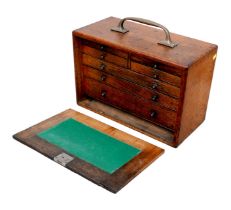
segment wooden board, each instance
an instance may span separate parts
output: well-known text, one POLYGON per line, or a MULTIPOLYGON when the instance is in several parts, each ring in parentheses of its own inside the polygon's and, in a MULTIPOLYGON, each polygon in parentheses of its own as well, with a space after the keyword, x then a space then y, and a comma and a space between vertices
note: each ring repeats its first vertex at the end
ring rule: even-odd
POLYGON ((137 175, 161 155, 164 151, 164 150, 142 140, 121 131, 112 127, 87 116, 73 110, 69 109, 42 122, 16 134, 13 137, 17 140, 41 153, 49 158, 53 160, 60 154, 65 153, 73 157, 73 160, 66 164, 65 167, 112 192, 116 193, 137 175), (113 174, 108 173, 85 161, 77 157, 72 155, 60 148, 39 137, 37 134, 50 128, 59 123, 64 121, 70 118, 72 118, 78 121, 102 132, 131 146, 138 148, 141 152, 130 161, 117 170, 113 174))

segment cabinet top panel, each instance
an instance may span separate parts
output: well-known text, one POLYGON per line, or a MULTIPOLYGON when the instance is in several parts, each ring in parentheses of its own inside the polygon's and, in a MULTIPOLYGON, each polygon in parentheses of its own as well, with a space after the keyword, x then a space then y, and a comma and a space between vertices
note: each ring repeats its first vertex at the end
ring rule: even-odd
POLYGON ((165 39, 165 34, 163 30, 157 28, 142 24, 131 21, 124 21, 124 27, 130 31, 126 33, 122 33, 111 31, 111 28, 115 27, 119 24, 120 19, 114 17, 110 17, 97 22, 73 31, 73 36, 77 36, 83 38, 93 41, 99 42, 119 49, 124 50, 149 58, 154 59, 172 66, 179 68, 183 70, 186 69, 196 62, 201 58, 212 51, 217 49, 216 45, 202 41, 187 37, 172 33, 170 33, 172 41, 179 43, 176 47, 172 48, 168 47, 158 44, 158 42, 165 39))

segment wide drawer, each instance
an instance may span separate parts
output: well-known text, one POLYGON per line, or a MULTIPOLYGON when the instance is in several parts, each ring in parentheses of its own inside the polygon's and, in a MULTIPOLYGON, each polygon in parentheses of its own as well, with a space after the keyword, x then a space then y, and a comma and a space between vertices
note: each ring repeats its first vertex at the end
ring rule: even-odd
POLYGON ((127 59, 112 54, 101 50, 101 51, 94 48, 92 48, 86 45, 84 45, 81 47, 81 51, 86 54, 98 59, 112 63, 126 68, 128 66, 128 62, 127 59))
POLYGON ((84 87, 85 94, 91 97, 101 101, 105 103, 121 109, 144 119, 146 119, 164 127, 174 130, 176 123, 176 112, 160 108, 160 107, 141 99, 141 98, 127 93, 114 88, 91 79, 84 77, 83 83, 84 87))
POLYGON ((131 57, 131 61, 138 63, 139 63, 148 67, 152 67, 151 68, 155 67, 160 70, 176 76, 181 77, 183 73, 182 69, 177 68, 174 66, 170 66, 168 65, 153 59, 149 59, 144 57, 142 57, 132 54, 131 57))
POLYGON ((84 76, 93 79, 111 86, 120 90, 126 91, 139 96, 147 100, 151 103, 159 105, 159 106, 167 108, 172 110, 177 111, 178 107, 178 100, 173 98, 149 89, 123 79, 101 71, 95 69, 84 65, 82 69, 83 69, 83 72, 84 76))
POLYGON ((142 74, 146 75, 164 82, 171 84, 175 86, 180 87, 181 82, 181 78, 172 74, 166 72, 162 70, 160 70, 157 64, 154 64, 152 67, 141 64, 137 62, 131 61, 131 70, 135 71, 142 74))
POLYGON ((92 48, 94 48, 103 52, 107 52, 112 54, 115 55, 122 57, 126 59, 128 58, 128 53, 125 52, 117 49, 115 49, 111 47, 98 43, 90 41, 83 39, 81 41, 82 46, 83 45, 84 45, 88 46, 92 48))
POLYGON ((123 68, 104 61, 102 61, 85 54, 82 55, 83 64, 100 70, 123 78, 139 85, 147 87, 151 89, 165 94, 173 97, 178 98, 180 97, 180 88, 174 86, 160 81, 157 79, 152 78, 135 72, 128 69, 123 68))

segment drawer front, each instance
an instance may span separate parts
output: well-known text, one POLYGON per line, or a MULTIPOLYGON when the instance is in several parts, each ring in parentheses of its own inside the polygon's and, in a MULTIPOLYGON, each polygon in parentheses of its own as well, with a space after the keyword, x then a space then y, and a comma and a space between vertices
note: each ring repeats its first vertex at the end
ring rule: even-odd
POLYGON ((156 104, 162 107, 177 111, 178 105, 178 100, 173 98, 157 92, 158 91, 153 91, 149 89, 128 81, 111 75, 105 72, 103 72, 87 66, 83 66, 83 72, 85 77, 93 79, 111 86, 120 90, 127 91, 131 93, 141 97, 147 100, 151 103, 156 104))
POLYGON ((182 69, 179 69, 175 67, 166 65, 166 64, 150 59, 149 59, 142 57, 134 55, 131 55, 131 61, 138 63, 139 63, 148 67, 153 68, 154 66, 158 69, 165 72, 176 76, 181 77, 183 73, 182 69))
POLYGON ((179 88, 166 83, 164 83, 156 79, 151 78, 146 76, 127 69, 111 64, 107 62, 96 59, 88 55, 84 54, 83 55, 83 64, 108 73, 112 74, 130 81, 139 85, 144 86, 153 90, 173 97, 178 98, 180 97, 180 90, 179 88))
POLYGON ((181 82, 181 78, 177 76, 171 74, 158 69, 158 65, 156 63, 153 67, 147 66, 144 65, 133 61, 131 61, 131 70, 132 70, 139 73, 146 75, 152 78, 155 78, 161 81, 171 84, 175 86, 180 87, 181 82))
POLYGON ((120 57, 122 57, 126 59, 128 58, 128 53, 127 53, 123 51, 118 50, 108 46, 97 43, 90 41, 82 39, 81 42, 82 45, 85 45, 95 49, 99 50, 103 52, 112 53, 110 54, 116 55, 120 57))
POLYGON ((120 91, 114 88, 104 84, 88 78, 84 77, 84 88, 86 95, 101 101, 105 103, 116 107, 133 114, 144 119, 151 121, 157 124, 167 128, 173 130, 175 129, 176 121, 176 112, 160 108, 159 106, 156 106, 140 98, 122 91, 120 91))
POLYGON ((81 49, 82 52, 93 57, 103 61, 106 61, 126 68, 128 66, 128 62, 127 59, 109 53, 101 50, 101 51, 90 47, 85 45, 83 45, 81 49))

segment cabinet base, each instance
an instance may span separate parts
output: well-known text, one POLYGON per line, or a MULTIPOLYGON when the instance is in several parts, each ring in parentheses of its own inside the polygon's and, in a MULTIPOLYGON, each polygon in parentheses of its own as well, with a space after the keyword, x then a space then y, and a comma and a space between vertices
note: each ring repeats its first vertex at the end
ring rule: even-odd
POLYGON ((78 105, 95 112, 106 117, 122 124, 133 129, 153 138, 154 138, 171 146, 176 147, 174 139, 174 133, 168 130, 149 122, 141 119, 137 117, 125 112, 111 106, 105 104, 96 100, 88 98, 84 98, 86 99, 80 100, 78 101, 78 105))

